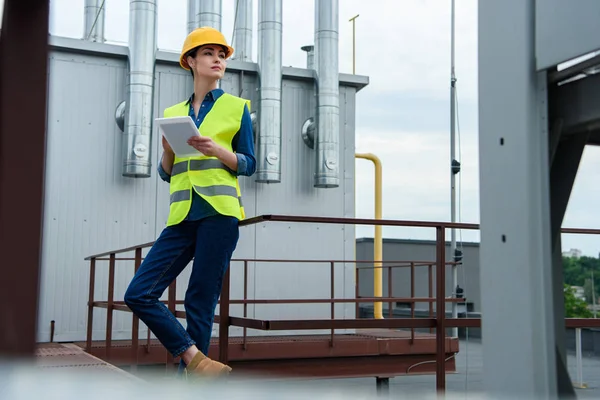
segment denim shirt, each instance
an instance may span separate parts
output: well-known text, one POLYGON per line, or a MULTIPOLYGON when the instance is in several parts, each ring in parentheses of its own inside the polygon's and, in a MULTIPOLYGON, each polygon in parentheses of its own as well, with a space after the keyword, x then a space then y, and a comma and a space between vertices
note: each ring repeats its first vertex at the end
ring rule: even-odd
MULTIPOLYGON (((250 176, 255 173, 256 165, 256 161, 254 151, 254 141, 251 118, 247 106, 245 106, 240 128, 232 140, 232 148, 237 158, 237 171, 230 171, 237 176, 250 176)), ((194 94, 188 99, 189 111, 189 115, 194 121, 198 128, 217 99, 225 92, 221 89, 214 89, 206 95, 201 105, 197 116, 195 115, 192 103, 194 99, 194 94)), ((190 210, 185 220, 190 221, 198 220, 207 217, 217 215, 217 211, 205 200, 194 191, 192 191, 192 202, 190 210)), ((170 182, 170 175, 166 173, 162 166, 162 162, 159 162, 158 168, 158 172, 161 178, 166 182, 170 182)))

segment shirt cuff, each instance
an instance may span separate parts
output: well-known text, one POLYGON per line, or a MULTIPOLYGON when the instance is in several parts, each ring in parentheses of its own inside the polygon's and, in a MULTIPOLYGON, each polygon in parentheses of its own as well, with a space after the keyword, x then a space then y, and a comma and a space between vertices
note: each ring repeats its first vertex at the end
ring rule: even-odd
POLYGON ((243 175, 246 173, 247 169, 247 160, 245 155, 238 153, 236 153, 237 161, 237 175, 243 175))
POLYGON ((170 182, 170 175, 166 173, 162 166, 162 156, 161 159, 158 164, 158 168, 157 168, 159 175, 163 181, 170 182))

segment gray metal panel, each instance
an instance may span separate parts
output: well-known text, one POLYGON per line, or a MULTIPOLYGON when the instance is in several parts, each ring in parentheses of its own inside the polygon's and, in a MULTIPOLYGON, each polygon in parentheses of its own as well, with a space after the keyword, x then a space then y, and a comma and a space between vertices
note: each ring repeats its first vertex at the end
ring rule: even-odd
MULTIPOLYGON (((575 2, 562 0, 535 0, 535 53, 538 71, 551 67, 591 52, 600 49, 600 26, 597 22, 600 18, 600 2, 596 0, 579 0, 575 2)), ((530 25, 534 21, 528 21, 530 25)))
POLYGON ((484 382, 486 394, 495 398, 557 398, 554 322, 552 313, 551 252, 549 228, 548 145, 545 92, 545 74, 535 75, 534 0, 491 1, 479 0, 479 138, 481 229, 481 279, 484 349, 484 382))
MULTIPOLYGON (((329 216, 353 216, 353 203, 346 203, 345 192, 353 193, 353 185, 346 180, 336 189, 318 189, 313 187, 314 162, 315 152, 304 144, 300 132, 303 122, 315 112, 314 85, 305 82, 283 81, 283 102, 282 182, 276 185, 257 185, 257 214, 279 214, 329 216)), ((338 260, 352 259, 354 255, 347 243, 348 236, 342 225, 329 225, 281 223, 266 223, 258 225, 256 235, 256 254, 258 258, 270 258, 338 260)), ((328 263, 292 264, 280 264, 258 263, 256 273, 256 298, 308 298, 313 297, 330 298, 330 267, 328 263)), ((256 306, 256 317, 289 319, 301 317, 330 318, 330 306, 326 304, 316 305, 256 306)), ((345 145, 349 138, 353 138, 353 124, 346 125, 346 119, 354 119, 354 115, 347 115, 347 110, 344 106, 340 111, 340 127, 344 127, 340 148, 343 155, 340 169, 353 171, 354 159, 354 142, 345 145)), ((335 266, 336 282, 336 297, 353 296, 353 287, 343 286, 349 272, 343 263, 335 266)), ((353 305, 339 305, 334 308, 337 316, 350 315, 353 305)))
MULTIPOLYGON (((343 168, 340 170, 343 174, 344 198, 344 217, 356 217, 355 209, 356 205, 355 200, 355 171, 356 161, 355 156, 356 150, 355 146, 356 128, 355 124, 356 96, 357 88, 347 86, 345 87, 340 87, 339 94, 340 118, 340 159, 344 160, 343 168)), ((356 227, 352 225, 341 226, 345 234, 344 240, 345 246, 344 253, 346 259, 356 260, 356 227)), ((344 297, 351 298, 355 295, 356 274, 355 267, 355 263, 349 263, 344 266, 344 297)), ((344 306, 344 318, 355 318, 355 308, 353 303, 349 303, 344 306)))
MULTIPOLYGON (((152 240, 155 232, 155 181, 151 179, 128 179, 121 176, 121 133, 114 121, 114 109, 124 97, 126 66, 124 61, 83 55, 75 56, 53 52, 50 58, 45 207, 44 215, 43 257, 39 325, 39 340, 49 340, 50 320, 56 321, 55 340, 80 340, 85 337, 89 266, 84 257, 94 253, 152 240)), ((98 299, 106 299, 108 263, 98 262, 96 288, 98 299)), ((123 268, 123 264, 117 264, 115 293, 117 298, 125 289, 128 280, 133 274, 133 268, 123 268)), ((131 317, 121 313, 114 319, 115 339, 124 331, 130 330, 131 317)), ((94 338, 100 338, 104 333, 105 310, 99 310, 94 321, 94 338)))

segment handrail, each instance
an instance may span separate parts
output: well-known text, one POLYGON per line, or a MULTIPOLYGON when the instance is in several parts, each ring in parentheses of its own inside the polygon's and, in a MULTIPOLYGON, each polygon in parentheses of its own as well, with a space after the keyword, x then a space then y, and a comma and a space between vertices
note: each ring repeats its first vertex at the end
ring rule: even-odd
POLYGON ((146 243, 135 246, 132 246, 125 248, 106 252, 93 255, 87 257, 83 260, 89 261, 90 260, 108 256, 138 250, 136 249, 141 249, 150 247, 156 242, 154 241, 146 243))
MULTIPOLYGON (((266 214, 242 220, 238 223, 240 227, 252 225, 263 222, 299 222, 306 223, 364 225, 399 226, 412 227, 424 227, 435 228, 439 227, 446 228, 453 228, 469 230, 478 230, 480 225, 465 223, 432 222, 424 221, 393 220, 389 219, 374 219, 335 217, 294 216, 286 215, 266 214)), ((105 252, 86 257, 84 260, 88 261, 92 259, 135 250, 134 249, 151 247, 156 241, 152 241, 138 246, 132 246, 122 249, 105 252)))
MULTIPOLYGON (((263 222, 290 222, 313 223, 341 224, 358 225, 374 225, 411 227, 440 228, 444 229, 451 228, 469 230, 478 230, 481 225, 470 223, 459 223, 428 221, 395 220, 385 219, 375 219, 331 217, 295 216, 285 215, 265 214, 240 221, 239 226, 248 226, 263 222)), ((96 254, 86 257, 85 261, 136 250, 150 247, 156 242, 153 241, 139 245, 96 254)), ((596 234, 600 235, 600 229, 580 228, 562 228, 560 233, 571 234, 596 234)))
MULTIPOLYGON (((267 263, 271 262, 286 263, 328 263, 333 262, 337 264, 345 263, 354 264, 374 264, 374 260, 354 260, 348 259, 344 260, 340 259, 274 259, 252 258, 232 258, 230 262, 248 262, 267 263)), ((382 266, 378 266, 356 267, 359 268, 410 268, 412 263, 415 266, 427 266, 437 263, 433 260, 427 261, 409 261, 411 260, 393 261, 381 261, 382 266), (388 265, 390 264, 400 264, 398 265, 388 265)), ((100 261, 110 261, 111 257, 99 257, 91 256, 88 258, 100 261)), ((117 257, 113 257, 114 261, 133 261, 136 259, 129 257, 121 258, 117 257)), ((453 265, 460 264, 460 262, 446 261, 446 265, 453 265)), ((129 250, 132 251, 139 249, 137 248, 133 248, 129 250)), ((145 259, 141 256, 141 260, 145 259)))
POLYGON ((469 230, 479 230, 479 224, 426 221, 405 220, 383 219, 372 219, 362 218, 340 217, 321 217, 309 216, 287 215, 266 214, 244 220, 240 222, 240 226, 250 225, 262 222, 295 222, 308 223, 331 224, 364 225, 401 226, 408 227, 449 228, 453 228, 469 230))

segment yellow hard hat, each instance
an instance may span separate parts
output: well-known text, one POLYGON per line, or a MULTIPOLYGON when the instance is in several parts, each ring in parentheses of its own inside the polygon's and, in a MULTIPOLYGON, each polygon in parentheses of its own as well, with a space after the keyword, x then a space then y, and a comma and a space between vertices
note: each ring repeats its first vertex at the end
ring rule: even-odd
POLYGON ((226 50, 226 58, 229 58, 233 54, 234 50, 231 46, 228 45, 224 36, 221 32, 211 27, 200 27, 189 33, 184 42, 183 48, 180 57, 180 63, 181 67, 187 70, 191 70, 186 59, 187 53, 195 48, 203 45, 212 44, 223 46, 226 50))

